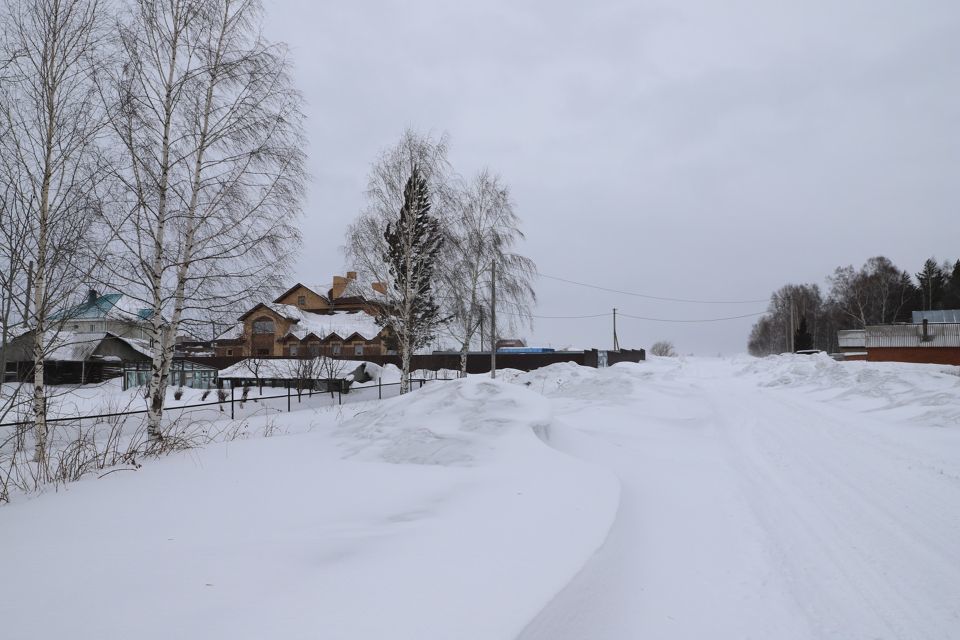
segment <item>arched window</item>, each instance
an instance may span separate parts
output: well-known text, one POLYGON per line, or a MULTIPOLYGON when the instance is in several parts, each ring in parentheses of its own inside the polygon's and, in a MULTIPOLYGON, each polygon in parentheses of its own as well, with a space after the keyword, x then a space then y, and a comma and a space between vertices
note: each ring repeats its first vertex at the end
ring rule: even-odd
POLYGON ((274 333, 274 321, 267 317, 262 317, 254 320, 252 331, 255 334, 269 334, 274 333))

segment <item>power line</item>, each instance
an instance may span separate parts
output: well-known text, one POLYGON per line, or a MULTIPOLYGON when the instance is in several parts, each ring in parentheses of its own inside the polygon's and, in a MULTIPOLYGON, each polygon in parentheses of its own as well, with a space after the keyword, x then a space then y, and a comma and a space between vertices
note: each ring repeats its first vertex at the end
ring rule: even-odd
POLYGON ((541 277, 575 285, 614 293, 653 300, 677 302, 703 304, 746 304, 767 303, 768 299, 750 300, 706 300, 666 297, 630 292, 592 284, 580 282, 556 276, 549 275, 537 272, 537 275, 541 277))
POLYGON ((632 319, 656 322, 677 323, 700 323, 715 322, 733 320, 759 316, 768 313, 766 311, 734 316, 703 319, 672 319, 654 318, 632 315, 620 312, 618 315, 632 319))
MULTIPOLYGON (((655 318, 635 315, 624 313, 618 309, 616 316, 638 320, 655 322, 676 323, 701 323, 725 321, 754 317, 766 314, 767 312, 759 312, 734 316, 699 319, 683 319, 655 318)), ((605 317, 613 317, 613 313, 608 312, 604 313, 587 315, 568 315, 550 316, 534 315, 528 316, 537 319, 591 319, 605 317)), ((500 311, 501 314, 526 317, 528 315, 512 312, 500 311)))
MULTIPOLYGON (((608 317, 612 315, 611 313, 599 313, 601 314, 583 315, 561 316, 553 316, 531 315, 529 316, 538 319, 588 319, 593 318, 608 317)), ((525 316, 528 314, 524 314, 512 312, 508 312, 500 311, 501 314, 505 313, 509 315, 521 316, 525 316)))

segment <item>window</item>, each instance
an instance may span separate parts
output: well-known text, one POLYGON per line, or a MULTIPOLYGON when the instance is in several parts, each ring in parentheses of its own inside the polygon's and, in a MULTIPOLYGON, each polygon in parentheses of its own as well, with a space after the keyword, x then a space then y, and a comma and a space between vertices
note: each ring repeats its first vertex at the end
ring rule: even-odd
POLYGON ((254 334, 267 334, 274 333, 274 323, 272 319, 266 318, 260 318, 255 320, 253 324, 252 330, 254 334))
POLYGON ((297 356, 298 354, 298 346, 294 345, 291 345, 289 351, 291 356, 297 356))
POLYGON ((233 350, 231 349, 227 349, 226 351, 226 355, 228 356, 232 356, 233 354, 233 350))
POLYGON ((261 357, 264 356, 269 356, 270 354, 268 349, 257 349, 256 355, 261 357))
POLYGON ((341 345, 337 343, 332 343, 331 348, 333 355, 339 355, 341 352, 341 345))
POLYGON ((305 295, 300 295, 299 297, 298 295, 298 300, 297 304, 300 306, 305 306, 306 304, 306 299, 305 295))
POLYGON ((354 354, 357 355, 363 355, 364 351, 364 345, 362 344, 358 344, 354 345, 354 354))

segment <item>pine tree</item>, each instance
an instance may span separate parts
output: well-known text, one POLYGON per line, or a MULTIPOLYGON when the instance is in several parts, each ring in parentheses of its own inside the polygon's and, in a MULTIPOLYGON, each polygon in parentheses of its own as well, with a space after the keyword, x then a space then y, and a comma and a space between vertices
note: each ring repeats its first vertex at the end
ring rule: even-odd
POLYGON ((438 322, 438 306, 434 299, 432 287, 437 258, 442 244, 441 228, 437 219, 430 214, 431 206, 427 182, 416 165, 404 188, 403 203, 397 221, 388 224, 384 236, 387 246, 386 260, 389 265, 393 295, 383 306, 378 318, 381 325, 390 327, 395 335, 402 362, 401 393, 409 391, 410 360, 415 350, 426 345, 433 338, 438 322))
POLYGON ((960 309, 960 260, 957 260, 954 264, 944 287, 943 303, 944 309, 960 309))
POLYGON ((813 347, 813 337, 808 329, 806 317, 805 315, 800 318, 799 325, 795 333, 794 340, 795 351, 800 351, 811 350, 813 347))
POLYGON ((920 290, 923 310, 942 309, 942 304, 947 275, 943 269, 939 266, 934 258, 930 258, 925 261, 922 271, 916 274, 920 290))

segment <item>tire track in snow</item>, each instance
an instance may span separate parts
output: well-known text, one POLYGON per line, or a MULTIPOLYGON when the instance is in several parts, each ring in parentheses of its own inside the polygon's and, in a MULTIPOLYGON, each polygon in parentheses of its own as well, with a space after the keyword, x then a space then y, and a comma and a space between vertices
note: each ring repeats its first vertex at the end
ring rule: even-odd
POLYGON ((732 638, 955 639, 960 636, 960 573, 958 531, 960 496, 945 458, 931 457, 930 444, 902 425, 886 424, 880 436, 868 416, 804 398, 799 390, 762 390, 734 375, 732 364, 692 362, 673 367, 664 378, 633 376, 634 405, 624 409, 622 400, 578 399, 584 406, 576 408, 562 398, 567 421, 587 437, 564 450, 614 470, 622 481, 621 509, 607 542, 581 572, 525 630, 521 640, 604 638, 732 638))
POLYGON ((812 403, 782 402, 752 388, 733 398, 714 397, 732 458, 742 470, 746 490, 768 532, 770 544, 782 555, 794 594, 823 638, 951 638, 957 613, 955 604, 960 597, 950 598, 960 582, 954 547, 944 538, 931 537, 923 525, 912 524, 911 515, 935 532, 951 531, 935 510, 904 512, 904 498, 922 496, 914 482, 912 495, 902 486, 910 486, 901 472, 891 481, 890 456, 849 435, 857 428, 825 413, 812 403), (889 500, 900 493, 900 502, 889 500))

